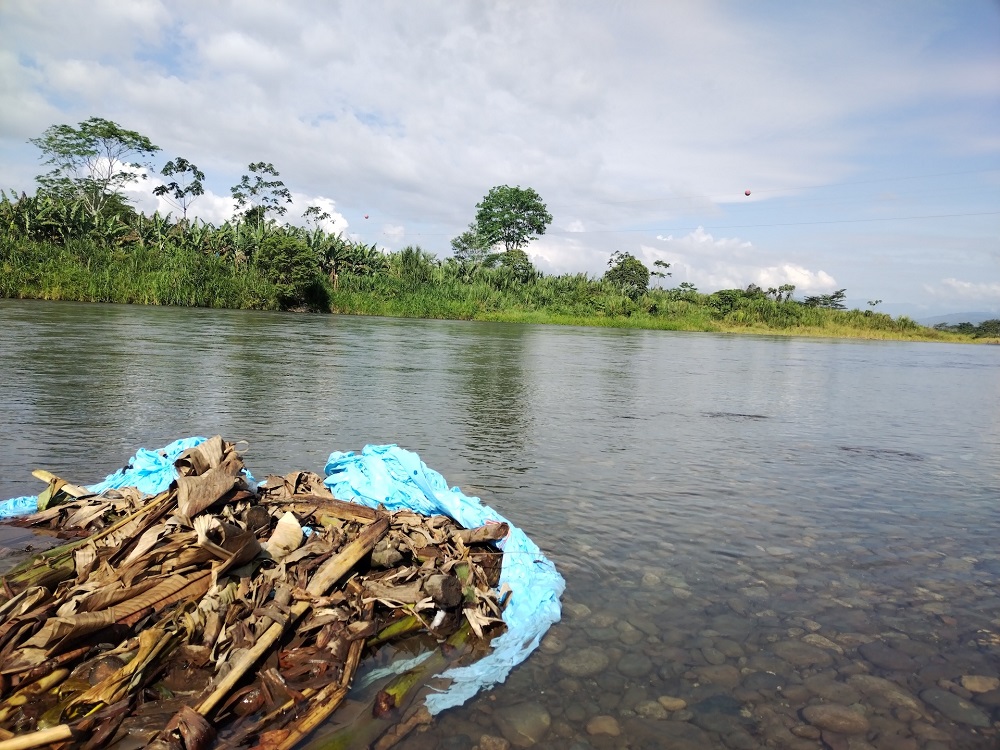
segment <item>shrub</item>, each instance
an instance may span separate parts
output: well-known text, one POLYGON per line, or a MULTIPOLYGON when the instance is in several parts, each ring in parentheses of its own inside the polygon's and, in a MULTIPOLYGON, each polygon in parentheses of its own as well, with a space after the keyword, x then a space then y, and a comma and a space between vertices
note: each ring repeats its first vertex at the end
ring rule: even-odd
POLYGON ((637 301, 641 296, 647 292, 649 285, 650 271, 642 262, 630 254, 617 251, 611 255, 608 264, 609 268, 603 279, 621 288, 623 294, 633 301, 637 301))
POLYGON ((254 256, 254 264, 268 282, 275 286, 279 305, 282 309, 304 307, 313 310, 329 309, 329 291, 323 282, 318 257, 303 241, 283 233, 276 233, 264 238, 254 256))

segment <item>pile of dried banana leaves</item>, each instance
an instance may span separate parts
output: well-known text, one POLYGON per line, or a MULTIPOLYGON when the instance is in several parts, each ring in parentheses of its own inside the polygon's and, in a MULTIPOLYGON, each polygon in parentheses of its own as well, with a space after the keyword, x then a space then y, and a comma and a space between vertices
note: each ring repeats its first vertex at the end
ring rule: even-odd
POLYGON ((407 672, 379 690, 371 706, 326 740, 324 747, 387 747, 427 716, 412 699, 426 679, 447 665, 457 645, 479 644, 481 651, 503 626, 497 586, 501 554, 493 543, 507 535, 506 524, 464 530, 447 517, 378 510, 336 500, 316 475, 302 473, 267 478, 258 491, 248 486, 242 460, 232 445, 216 437, 184 453, 175 465, 180 478, 166 491, 148 498, 126 488, 95 496, 53 477, 36 513, 15 522, 71 541, 31 559, 3 577, 0 604, 0 748, 160 748, 183 749, 260 747, 272 750, 301 746, 317 726, 336 726, 329 718, 343 702, 359 664, 388 660, 387 652, 408 650, 418 641, 434 651, 423 670, 407 672))

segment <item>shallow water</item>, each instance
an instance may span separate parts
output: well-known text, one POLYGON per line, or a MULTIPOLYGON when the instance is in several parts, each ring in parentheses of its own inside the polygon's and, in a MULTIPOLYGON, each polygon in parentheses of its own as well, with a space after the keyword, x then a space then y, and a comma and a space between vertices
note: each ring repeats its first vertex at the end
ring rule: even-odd
POLYGON ((1000 348, 912 343, 840 341, 28 302, 0 301, 0 498, 39 491, 29 471, 42 466, 81 484, 100 480, 140 447, 157 448, 180 436, 217 433, 251 443, 245 459, 256 475, 302 469, 321 471, 329 452, 391 441, 413 450, 467 493, 479 495, 518 524, 551 556, 567 580, 563 621, 507 683, 440 717, 430 730, 406 739, 403 748, 472 748, 484 733, 546 748, 992 748, 998 746, 1000 654, 1000 408, 1000 348))

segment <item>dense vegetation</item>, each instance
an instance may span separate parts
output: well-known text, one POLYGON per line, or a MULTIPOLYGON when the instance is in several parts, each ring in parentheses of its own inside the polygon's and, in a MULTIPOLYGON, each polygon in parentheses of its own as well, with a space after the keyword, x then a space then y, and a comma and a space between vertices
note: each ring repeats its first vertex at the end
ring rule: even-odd
POLYGON ((982 321, 977 325, 970 322, 964 322, 953 325, 942 323, 934 326, 934 330, 949 331, 969 336, 975 339, 1000 339, 1000 319, 989 319, 982 321))
POLYGON ((327 215, 313 205, 304 210, 305 228, 279 222, 293 199, 271 163, 255 162, 231 190, 236 208, 232 219, 218 226, 187 217, 190 205, 202 192, 203 172, 181 156, 170 160, 160 172, 172 180, 152 191, 172 201, 181 217, 139 214, 122 198, 121 186, 138 179, 140 162, 126 162, 127 157, 150 155, 160 150, 142 136, 96 117, 76 127, 54 126, 34 141, 54 169, 40 178, 37 193, 0 196, 0 297, 259 309, 295 309, 392 316, 541 322, 681 330, 778 332, 879 338, 968 339, 978 331, 924 329, 908 318, 844 308, 845 291, 793 300, 794 287, 730 289, 704 294, 687 282, 665 289, 669 264, 657 261, 652 272, 630 253, 612 252, 604 277, 540 274, 523 247, 544 233, 552 219, 540 197, 530 188, 495 187, 484 197, 468 230, 452 241, 452 256, 442 259, 416 246, 389 253, 320 228, 327 215))
POLYGON ((118 202, 113 211, 91 217, 82 207, 42 193, 0 199, 0 297, 261 309, 301 309, 390 316, 545 322, 704 331, 741 330, 859 335, 890 338, 931 337, 954 339, 954 334, 930 331, 905 318, 896 319, 870 310, 842 310, 794 301, 787 290, 733 289, 703 294, 687 283, 670 288, 649 288, 650 274, 642 263, 628 254, 615 254, 607 274, 598 280, 583 274, 553 276, 536 272, 524 251, 505 251, 477 259, 439 258, 414 246, 390 254, 319 229, 235 220, 218 226, 156 215, 147 217, 118 202))

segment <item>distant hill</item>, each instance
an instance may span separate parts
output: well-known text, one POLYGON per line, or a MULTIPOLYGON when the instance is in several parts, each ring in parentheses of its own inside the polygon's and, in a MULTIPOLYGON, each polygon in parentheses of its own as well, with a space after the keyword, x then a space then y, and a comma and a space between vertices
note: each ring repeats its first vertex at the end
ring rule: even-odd
POLYGON ((1000 313, 986 311, 988 312, 974 312, 956 313, 919 319, 917 322, 925 326, 931 327, 938 324, 956 325, 960 323, 967 322, 978 326, 982 321, 1000 318, 1000 313))

